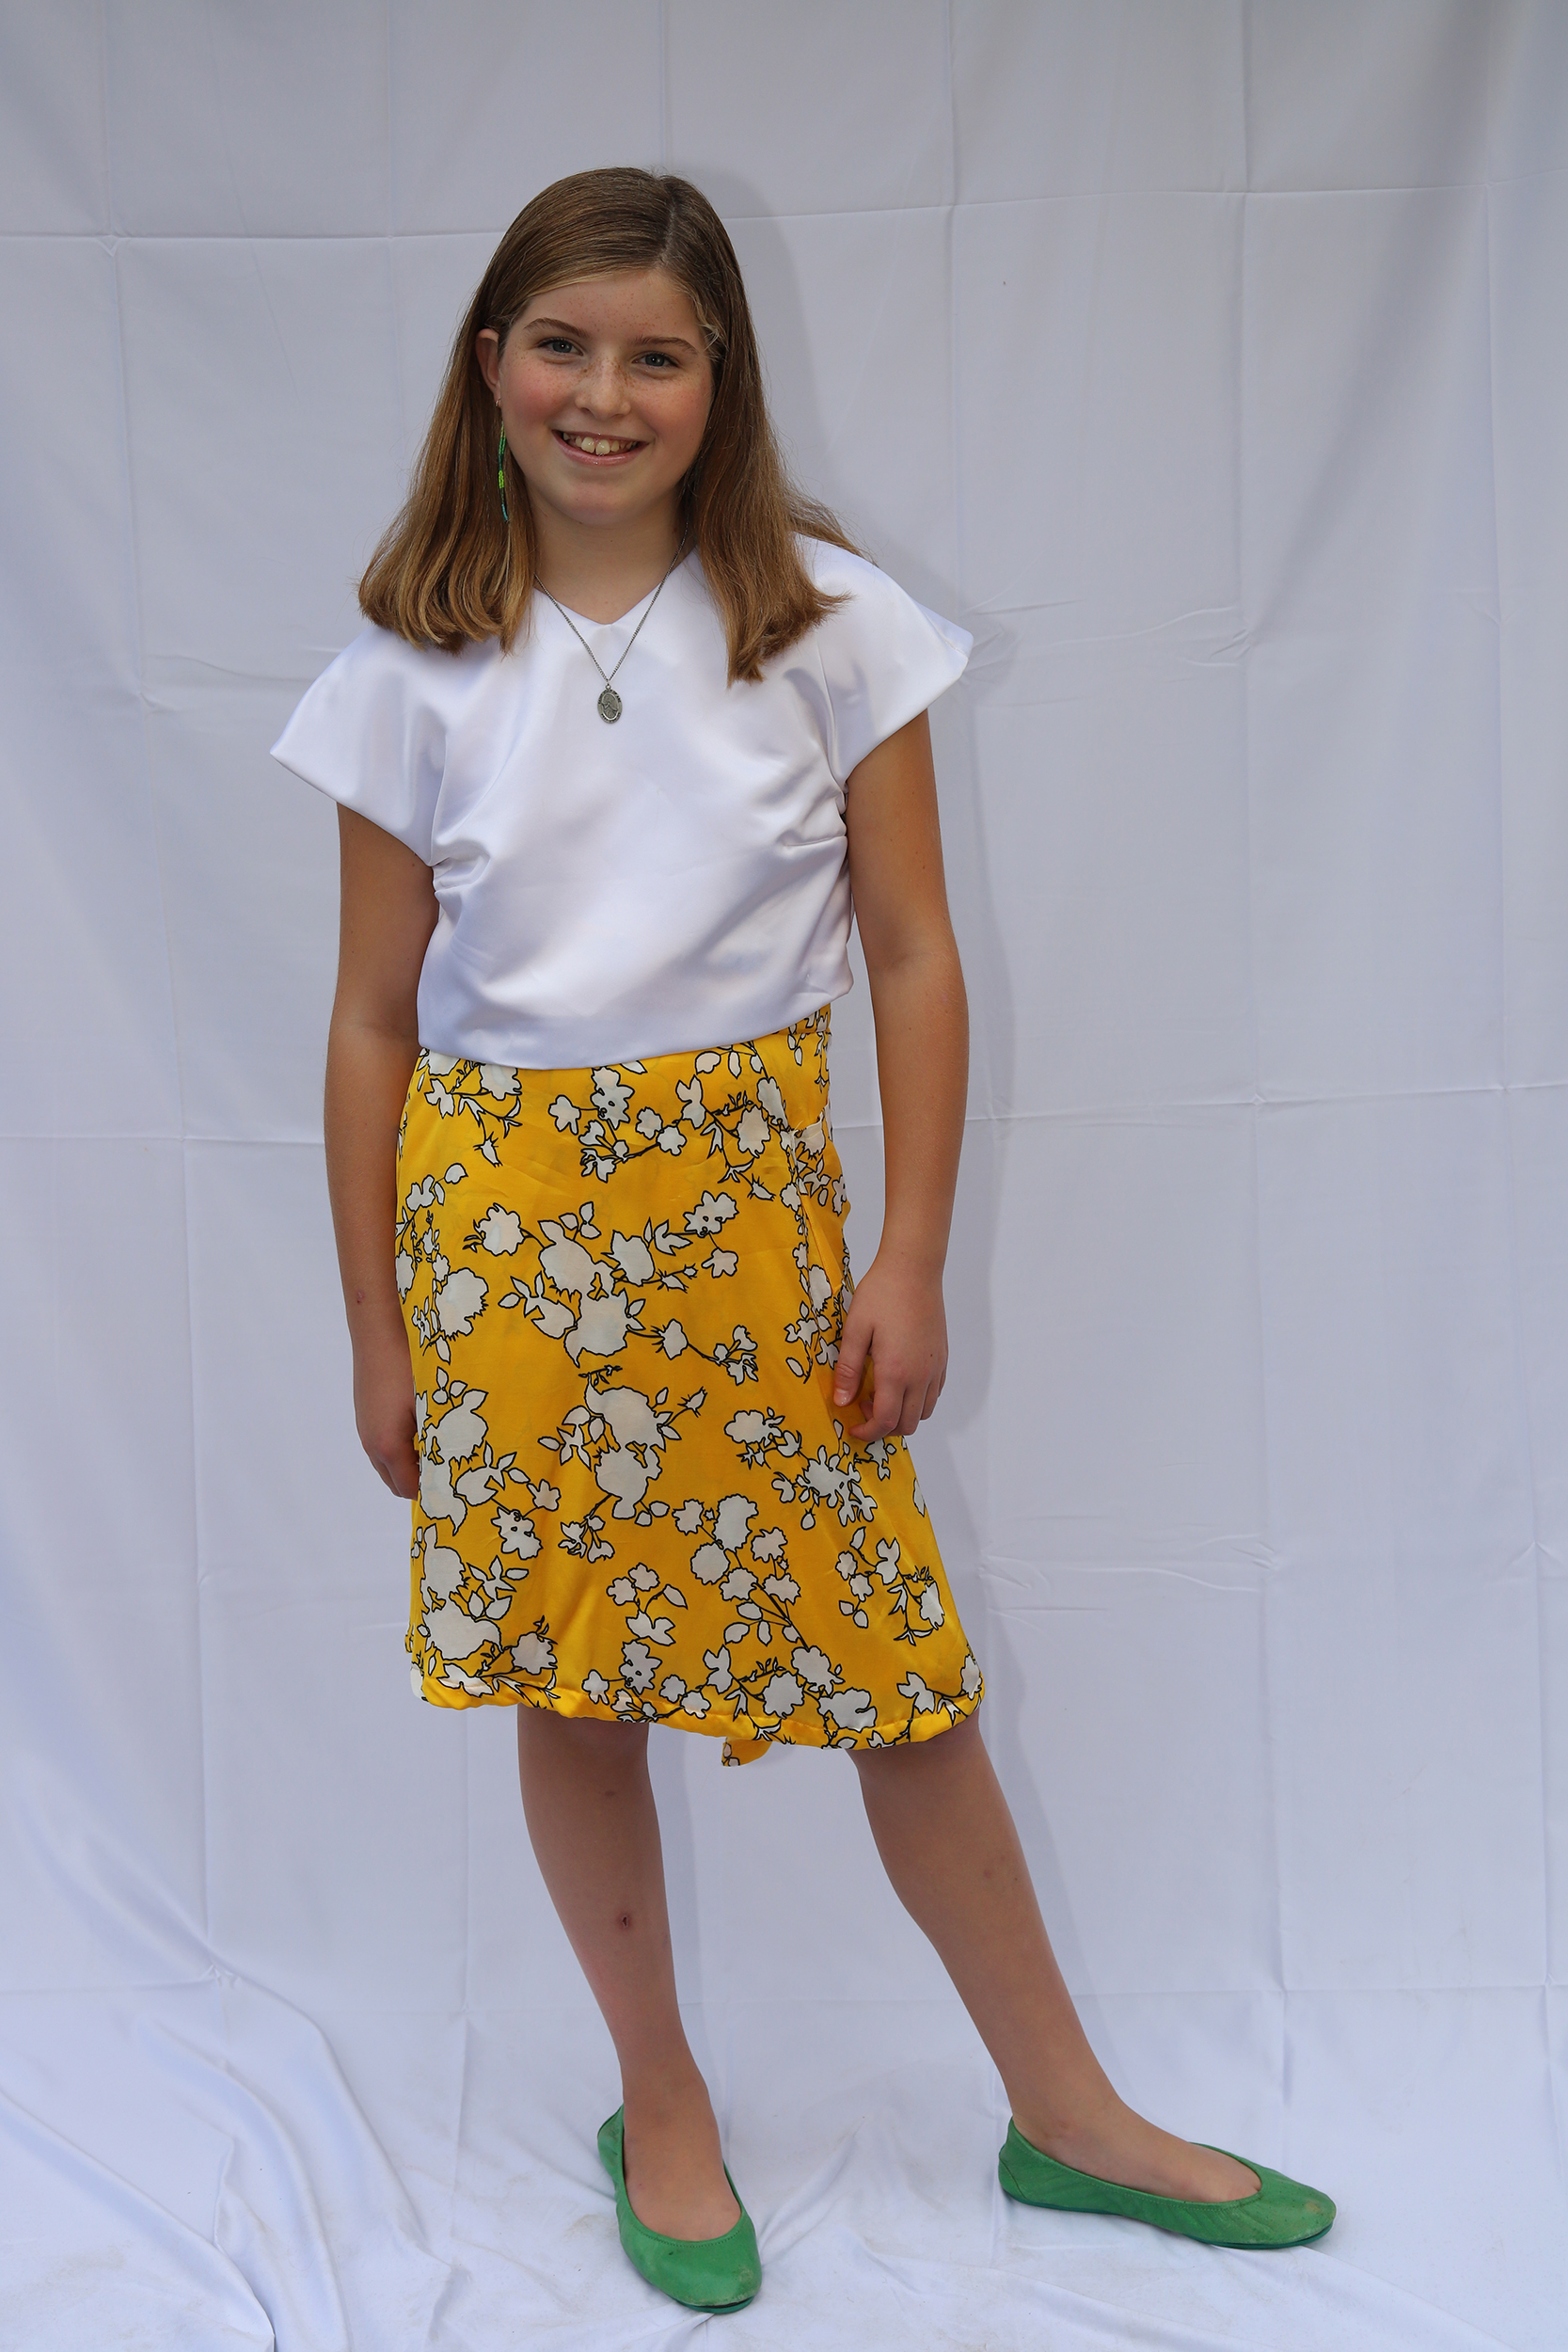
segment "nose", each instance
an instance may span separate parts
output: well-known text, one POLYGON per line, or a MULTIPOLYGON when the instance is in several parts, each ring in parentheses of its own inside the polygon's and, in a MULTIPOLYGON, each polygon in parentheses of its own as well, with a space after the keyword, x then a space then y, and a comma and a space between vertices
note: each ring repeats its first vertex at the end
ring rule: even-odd
POLYGON ((608 418, 625 414, 629 405, 629 389, 625 373, 618 360, 607 354, 589 362, 578 381, 577 390, 579 404, 597 418, 608 418))

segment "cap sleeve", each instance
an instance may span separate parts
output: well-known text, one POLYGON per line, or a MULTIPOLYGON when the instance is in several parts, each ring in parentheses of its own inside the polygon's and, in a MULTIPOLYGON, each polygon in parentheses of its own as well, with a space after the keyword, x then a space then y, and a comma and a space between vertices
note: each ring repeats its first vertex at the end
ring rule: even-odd
POLYGON ((810 547, 816 584, 826 593, 842 595, 846 600, 825 618, 816 634, 832 716, 831 768, 841 784, 869 752, 926 708, 964 672, 974 639, 961 628, 921 606, 885 574, 867 562, 819 541, 810 547))
POLYGON ((430 865, 436 805, 446 764, 446 725, 423 672, 430 658, 390 632, 372 625, 352 642, 308 690, 272 750, 272 756, 325 794, 376 823, 430 865))

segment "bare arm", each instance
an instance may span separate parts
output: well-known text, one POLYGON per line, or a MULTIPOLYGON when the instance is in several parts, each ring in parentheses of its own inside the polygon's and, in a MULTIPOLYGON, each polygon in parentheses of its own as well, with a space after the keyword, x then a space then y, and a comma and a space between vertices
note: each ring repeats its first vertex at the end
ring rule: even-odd
POLYGON ((394 1272, 397 1133, 407 1085, 419 1051, 416 1003, 420 969, 437 913, 431 871, 404 845, 359 815, 340 809, 341 891, 339 972, 328 1041, 325 1117, 327 1178, 345 1304, 354 1352, 354 1390, 357 1432, 373 1465, 392 1492, 410 1498, 418 1488, 412 1370, 394 1272))
POLYGON ((874 1262, 857 1286, 846 1320, 835 1375, 834 1404, 847 1406, 857 1391, 868 1351, 874 1360, 875 1391, 866 1421, 846 1425, 861 1444, 895 1430, 907 1437, 932 1410, 945 1380, 947 1347, 942 1282, 963 1129, 967 1082, 968 1016, 962 973, 947 909, 928 725, 923 714, 875 749, 849 777, 847 816, 851 887, 873 999, 884 1136, 886 1202, 881 1240, 874 1262))

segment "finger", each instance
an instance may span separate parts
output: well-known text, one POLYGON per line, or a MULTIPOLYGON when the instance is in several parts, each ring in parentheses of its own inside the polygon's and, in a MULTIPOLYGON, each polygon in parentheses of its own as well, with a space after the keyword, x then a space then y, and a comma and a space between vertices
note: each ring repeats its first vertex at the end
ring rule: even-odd
POLYGON ((856 1324, 852 1308, 843 1328, 834 1372, 832 1394, 835 1406, 847 1406, 855 1397, 860 1388, 871 1337, 870 1330, 856 1324))
POLYGON ((890 1434, 896 1425, 903 1410, 906 1393, 905 1385, 879 1367, 876 1367, 874 1390, 871 1409, 861 1429, 851 1432, 860 1443, 864 1444, 890 1434))
POLYGON ((898 1435, 904 1438, 911 1436, 918 1426, 925 1413, 926 1384, 915 1385, 912 1381, 904 1391, 901 1407, 895 1426, 898 1435))
POLYGON ((393 1494, 410 1501, 419 1489, 419 1460, 410 1438, 390 1449, 378 1449, 371 1453, 372 1461, 383 1482, 393 1494))

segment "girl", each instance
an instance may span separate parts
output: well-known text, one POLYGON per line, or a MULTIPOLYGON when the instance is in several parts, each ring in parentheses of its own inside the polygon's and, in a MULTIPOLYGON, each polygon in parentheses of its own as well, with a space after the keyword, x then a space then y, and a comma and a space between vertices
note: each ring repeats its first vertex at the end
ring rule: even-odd
POLYGON ((437 1706, 515 1705, 523 1805, 539 1866, 617 2048, 625 2103, 598 2134, 626 2252, 647 2279, 694 2308, 736 2308, 756 2293, 761 2265, 678 2011, 646 1740, 651 1722, 722 1739, 725 1761, 744 1762, 776 1740, 843 1750, 857 1770, 873 1836, 899 1897, 938 1949, 1010 2094, 1002 2186, 1024 2201, 1133 2216, 1221 2245, 1285 2245, 1322 2234, 1335 2209, 1322 2195, 1144 2122, 1117 2097, 1084 2036, 1048 1943, 1012 1821, 977 1730, 982 1678, 959 1624, 905 1443, 940 1397, 947 1366, 942 1277, 965 1106, 966 1001, 944 892, 926 708, 963 670, 969 637, 913 603, 784 479, 766 412, 754 334, 733 248, 711 205, 684 180, 611 168, 546 189, 506 231, 460 329, 409 499, 360 585, 369 626, 304 697, 276 754, 341 803, 342 933, 325 1087, 327 1163, 364 1448, 392 1491, 413 1500, 411 1651, 414 1690, 437 1706), (842 1232, 847 1203, 828 1118, 829 1003, 847 989, 851 909, 870 975, 885 1131, 887 1211, 876 1259, 852 1287, 842 1232))

